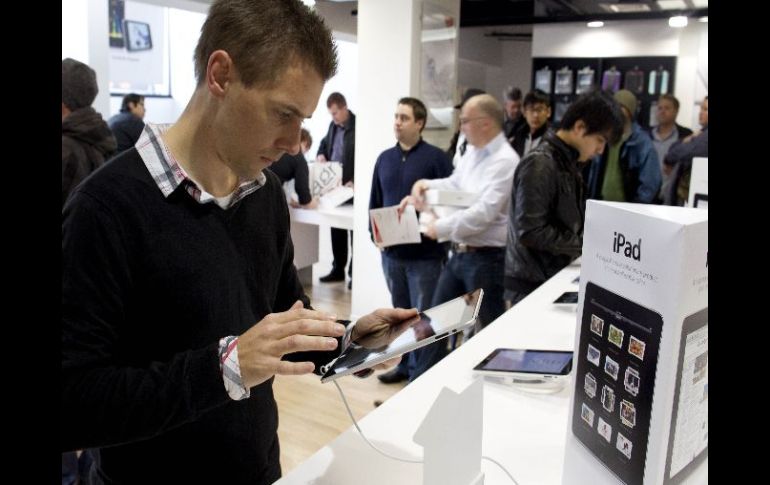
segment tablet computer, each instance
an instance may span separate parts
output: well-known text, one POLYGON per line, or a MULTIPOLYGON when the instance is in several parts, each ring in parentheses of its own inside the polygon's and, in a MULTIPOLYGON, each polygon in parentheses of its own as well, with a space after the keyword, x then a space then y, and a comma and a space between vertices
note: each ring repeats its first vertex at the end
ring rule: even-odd
POLYGON ((152 40, 150 31, 150 27, 149 23, 130 20, 124 20, 124 34, 126 42, 126 49, 129 51, 133 51, 148 50, 152 49, 152 40))
POLYGON ((553 303, 556 304, 578 304, 578 297, 579 293, 572 291, 568 291, 559 296, 553 303))
POLYGON ((366 369, 459 332, 463 331, 475 323, 483 297, 483 289, 479 289, 419 313, 416 317, 391 327, 387 335, 377 336, 374 340, 365 338, 355 342, 351 342, 348 346, 323 374, 320 382, 325 382, 366 369))
POLYGON ((475 373, 497 377, 509 377, 517 381, 551 381, 565 378, 570 374, 572 367, 573 351, 539 350, 498 348, 473 368, 475 373))

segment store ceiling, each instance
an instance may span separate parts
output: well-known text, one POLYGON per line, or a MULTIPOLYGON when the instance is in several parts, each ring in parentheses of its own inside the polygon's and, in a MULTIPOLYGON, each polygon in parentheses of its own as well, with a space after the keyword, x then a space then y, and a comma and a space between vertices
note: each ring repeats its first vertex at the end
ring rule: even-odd
POLYGON ((584 21, 593 20, 624 20, 666 18, 675 15, 698 16, 708 16, 708 0, 573 0, 461 0, 460 27, 483 26, 518 25, 528 24, 584 21))
MULTIPOLYGON (((542 23, 572 22, 594 20, 625 20, 667 18, 674 15, 684 15, 692 17, 708 16, 708 0, 461 0, 460 27, 518 25, 526 25, 542 23)), ((316 0, 317 8, 327 14, 356 17, 358 1, 353 0, 316 0)), ((153 3, 173 2, 173 0, 149 0, 153 3)), ((212 0, 192 0, 199 3, 210 4, 212 0)))

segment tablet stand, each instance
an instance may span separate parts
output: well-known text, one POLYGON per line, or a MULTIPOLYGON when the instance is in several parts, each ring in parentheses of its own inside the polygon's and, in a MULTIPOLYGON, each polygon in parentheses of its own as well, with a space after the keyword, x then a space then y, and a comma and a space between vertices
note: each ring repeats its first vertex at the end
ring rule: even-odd
POLYGON ((484 475, 481 471, 481 456, 483 421, 483 380, 478 378, 459 394, 445 387, 441 391, 414 436, 414 441, 424 447, 423 485, 484 485, 484 475))

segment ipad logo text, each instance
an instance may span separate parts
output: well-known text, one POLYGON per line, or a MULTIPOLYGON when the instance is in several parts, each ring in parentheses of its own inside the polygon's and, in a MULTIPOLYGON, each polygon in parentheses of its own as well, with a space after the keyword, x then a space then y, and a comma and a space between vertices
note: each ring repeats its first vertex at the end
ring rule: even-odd
POLYGON ((639 262, 641 258, 641 238, 639 238, 636 244, 632 244, 632 241, 627 241, 626 237, 622 233, 614 232, 613 247, 613 252, 618 253, 622 252, 624 256, 631 258, 639 262))

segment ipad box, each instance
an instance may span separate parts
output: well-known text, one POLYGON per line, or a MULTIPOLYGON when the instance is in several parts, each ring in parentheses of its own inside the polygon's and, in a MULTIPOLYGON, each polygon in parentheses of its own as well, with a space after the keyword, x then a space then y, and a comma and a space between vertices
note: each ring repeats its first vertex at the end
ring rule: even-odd
POLYGON ((683 483, 708 483, 708 211, 690 208, 607 202, 590 200, 587 204, 574 357, 574 388, 571 398, 562 481, 564 485, 593 484, 665 485, 683 483))
POLYGON ((428 204, 432 206, 444 206, 467 207, 471 206, 476 201, 478 197, 476 193, 446 190, 428 189, 425 193, 425 199, 428 204))

